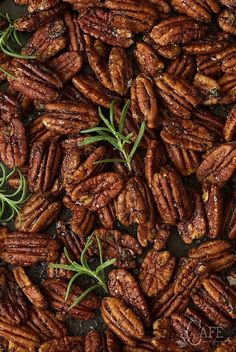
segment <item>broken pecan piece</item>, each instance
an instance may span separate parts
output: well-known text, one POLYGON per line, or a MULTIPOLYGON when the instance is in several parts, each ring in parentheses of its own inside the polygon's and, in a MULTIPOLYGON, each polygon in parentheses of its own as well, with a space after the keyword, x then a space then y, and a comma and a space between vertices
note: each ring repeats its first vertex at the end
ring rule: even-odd
POLYGON ((212 18, 212 14, 216 14, 220 12, 220 7, 217 0, 203 0, 199 1, 189 0, 171 0, 171 4, 176 12, 180 13, 181 14, 185 14, 190 17, 194 18, 194 19, 199 21, 208 23, 211 22, 212 18))

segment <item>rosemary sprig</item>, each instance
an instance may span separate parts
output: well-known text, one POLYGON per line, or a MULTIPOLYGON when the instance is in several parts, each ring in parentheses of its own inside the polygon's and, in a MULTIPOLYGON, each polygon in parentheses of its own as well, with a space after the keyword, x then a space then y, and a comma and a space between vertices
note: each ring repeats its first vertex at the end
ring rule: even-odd
POLYGON ((115 101, 111 102, 110 110, 109 119, 104 116, 100 107, 99 108, 99 115, 101 119, 104 123, 104 126, 96 127, 88 129, 81 131, 81 133, 96 133, 96 135, 87 138, 78 145, 81 146, 85 146, 93 143, 100 142, 108 142, 113 146, 114 150, 118 150, 122 154, 124 159, 106 159, 97 161, 94 163, 108 163, 112 162, 114 163, 118 162, 125 163, 131 172, 131 162, 134 155, 142 139, 145 129, 145 122, 142 123, 137 137, 130 151, 128 151, 127 145, 133 144, 131 139, 133 134, 124 135, 125 122, 129 108, 130 104, 130 100, 128 100, 123 108, 118 128, 118 131, 114 123, 114 111, 115 101))
POLYGON ((12 220, 16 214, 19 214, 19 210, 21 206, 27 198, 27 185, 26 180, 19 169, 15 168, 9 172, 5 165, 2 163, 0 163, 0 224, 5 224, 12 220), (19 185, 18 187, 12 194, 7 184, 8 179, 17 172, 19 176, 19 185))
POLYGON ((57 269, 64 269, 75 273, 68 283, 67 292, 66 290, 65 300, 67 300, 71 290, 73 284, 81 275, 85 275, 90 277, 94 279, 96 283, 83 292, 73 303, 70 307, 71 309, 78 304, 91 292, 98 288, 102 288, 106 293, 108 293, 105 276, 104 270, 115 263, 116 259, 111 259, 104 262, 103 258, 102 247, 100 240, 96 235, 96 239, 98 246, 99 254, 99 258, 100 264, 94 270, 90 267, 87 259, 86 254, 94 241, 93 236, 94 238, 94 233, 90 236, 89 236, 80 257, 80 263, 71 260, 71 259, 66 248, 64 248, 64 253, 70 264, 66 265, 67 264, 50 264, 50 267, 57 269))

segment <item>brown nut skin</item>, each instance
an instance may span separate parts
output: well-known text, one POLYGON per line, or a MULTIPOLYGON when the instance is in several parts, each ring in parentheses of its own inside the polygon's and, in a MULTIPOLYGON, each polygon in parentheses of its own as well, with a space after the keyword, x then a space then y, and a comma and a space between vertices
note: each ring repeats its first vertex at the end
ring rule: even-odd
POLYGON ((88 179, 78 185, 73 191, 71 195, 72 201, 76 202, 84 206, 92 211, 94 211, 107 205, 112 199, 116 198, 123 189, 124 183, 122 179, 118 174, 110 172, 111 173, 103 173, 96 176, 88 179))
POLYGON ((197 90, 188 82, 175 76, 168 73, 165 73, 157 77, 155 77, 154 81, 158 89, 158 94, 161 98, 164 105, 170 112, 177 116, 181 118, 190 119, 191 115, 193 109, 197 108, 200 103, 200 101, 197 90))
MULTIPOLYGON (((220 343, 214 351, 215 352, 234 352, 235 348, 236 341, 236 337, 234 336, 228 338, 222 342, 220 342, 220 343)), ((229 2, 231 1, 226 1, 229 2)), ((225 0, 224 2, 226 2, 225 0)))
POLYGON ((195 173, 201 162, 201 157, 200 153, 192 150, 174 146, 175 145, 166 144, 166 149, 169 157, 180 174, 184 176, 188 176, 195 173))
POLYGON ((175 268, 175 258, 171 256, 168 251, 159 252, 153 249, 151 249, 147 254, 141 266, 139 274, 139 280, 140 286, 145 294, 149 297, 153 297, 161 293, 167 286, 172 276, 173 272, 175 268))
POLYGON ((1 259, 12 265, 19 265, 25 267, 27 267, 38 263, 55 261, 58 257, 60 245, 57 242, 46 235, 38 234, 31 234, 29 237, 29 234, 20 232, 14 232, 6 234, 8 235, 0 233, 1 239, 0 255, 1 259))
POLYGON ((142 42, 141 43, 137 43, 134 52, 134 57, 137 62, 140 71, 145 74, 150 76, 153 77, 160 73, 164 68, 165 65, 163 61, 159 56, 156 50, 146 43, 142 42))
POLYGON ((65 352, 83 352, 83 341, 82 337, 74 336, 66 336, 62 338, 58 338, 47 341, 40 345, 38 352, 61 352, 62 350, 65 352))
POLYGON ((220 235, 222 230, 223 216, 223 196, 222 189, 216 185, 211 185, 207 184, 209 185, 204 185, 202 198, 205 205, 207 218, 208 222, 208 236, 211 238, 216 238, 220 235))
POLYGON ((226 143, 222 144, 211 152, 208 153, 203 161, 199 167, 197 171, 197 177, 200 182, 205 181, 203 182, 208 182, 212 184, 215 184, 221 187, 230 179, 234 172, 236 168, 236 146, 232 143, 226 143))
POLYGON ((117 46, 127 48, 133 44, 133 40, 132 31, 124 29, 120 29, 111 24, 112 22, 112 13, 111 13, 104 9, 94 8, 90 8, 81 12, 78 19, 78 22, 82 30, 86 33, 98 39, 100 39, 106 43, 113 46, 117 46))
POLYGON ((226 32, 231 34, 236 35, 236 13, 234 9, 225 8, 219 15, 218 20, 218 24, 221 29, 226 32))
POLYGON ((167 73, 177 76, 180 78, 187 80, 192 81, 196 71, 196 65, 195 61, 192 57, 188 56, 180 56, 175 59, 171 61, 166 70, 167 73))
POLYGON ((61 209, 61 201, 54 201, 52 197, 49 193, 42 194, 36 193, 28 198, 15 220, 15 226, 16 230, 28 233, 34 233, 39 232, 46 229, 54 222, 58 215, 61 209))
POLYGON ((206 26, 198 23, 186 16, 177 16, 177 17, 165 20, 160 23, 153 28, 150 34, 151 38, 159 45, 164 46, 171 44, 186 44, 204 37, 207 32, 206 26))
POLYGON ((236 105, 234 105, 227 116, 227 117, 224 128, 224 137, 227 142, 234 140, 236 136, 236 105))
POLYGON ((190 217, 192 212, 190 200, 186 190, 184 187, 178 174, 175 170, 171 168, 164 167, 153 176, 152 185, 152 190, 153 194, 159 213, 162 218, 164 223, 170 225, 175 225, 179 221, 186 220, 190 217))
POLYGON ((8 123, 4 123, 6 122, 0 120, 0 157, 4 164, 10 168, 21 167, 25 164, 27 156, 27 144, 24 125, 22 123, 19 119, 13 119, 8 123))
POLYGON ((49 131, 59 134, 65 135, 70 134, 74 134, 78 133, 82 130, 89 128, 96 127, 99 123, 99 118, 97 113, 95 109, 84 104, 80 102, 63 101, 61 102, 49 103, 44 106, 45 113, 42 118, 44 124, 49 131))
POLYGON ((95 294, 91 293, 79 304, 74 307, 70 309, 70 306, 78 297, 84 290, 79 287, 78 285, 74 285, 71 290, 67 300, 65 301, 65 297, 68 281, 61 279, 46 279, 43 284, 50 306, 58 312, 58 319, 59 317, 63 320, 68 317, 72 317, 76 319, 84 320, 88 320, 94 318, 95 314, 94 310, 99 307, 100 303, 99 298, 95 294))
POLYGON ((211 22, 212 18, 211 14, 216 14, 220 12, 220 6, 217 1, 218 0, 205 0, 198 2, 197 2, 193 0, 171 0, 171 4, 175 11, 181 14, 185 14, 188 16, 193 18, 198 21, 207 23, 211 22))
POLYGON ((22 109, 17 99, 13 96, 7 93, 2 93, 1 91, 0 96, 0 109, 1 119, 6 122, 8 123, 15 119, 20 119, 22 114, 22 109))
POLYGON ((126 270, 122 269, 113 270, 109 273, 108 282, 108 286, 109 294, 114 297, 122 299, 142 320, 147 327, 151 325, 151 317, 149 309, 146 301, 144 297, 143 293, 140 288, 134 277, 126 270))
POLYGON ((101 312, 103 319, 110 329, 125 343, 130 346, 136 346, 137 340, 141 340, 144 336, 144 328, 142 323, 136 314, 129 308, 126 305, 123 301, 117 298, 111 297, 107 297, 102 300, 101 312))
POLYGON ((141 125, 142 121, 145 121, 147 128, 154 129, 158 128, 159 122, 159 109, 156 95, 154 89, 154 85, 152 80, 150 77, 143 74, 139 74, 133 82, 131 89, 131 111, 134 121, 139 125, 141 125))
POLYGON ((40 291, 39 287, 33 283, 27 275, 24 268, 19 266, 18 266, 13 269, 13 273, 16 281, 20 288, 21 288, 25 295, 28 299, 35 307, 43 309, 47 308, 48 303, 47 302, 47 301, 43 295, 40 291))
POLYGON ((55 58, 54 58, 48 62, 48 66, 59 74, 63 81, 64 82, 70 81, 73 77, 81 71, 83 64, 83 57, 80 52, 74 51, 69 51, 61 54, 55 58))
POLYGON ((93 330, 87 334, 85 338, 85 341, 84 352, 96 352, 100 349, 105 352, 121 352, 121 347, 119 342, 115 334, 110 330, 108 330, 103 334, 100 332, 93 330))

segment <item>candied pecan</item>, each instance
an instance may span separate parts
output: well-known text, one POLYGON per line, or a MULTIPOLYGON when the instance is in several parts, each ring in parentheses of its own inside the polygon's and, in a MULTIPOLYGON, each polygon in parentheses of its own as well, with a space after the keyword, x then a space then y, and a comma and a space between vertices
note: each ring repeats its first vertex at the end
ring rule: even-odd
POLYGON ((77 74, 78 74, 82 67, 83 63, 83 58, 80 52, 74 51, 70 51, 63 53, 59 56, 53 59, 49 62, 48 63, 49 67, 58 73, 63 80, 63 82, 67 82, 77 74))
POLYGON ((223 221, 222 232, 225 232, 230 240, 234 240, 236 237, 236 196, 235 192, 234 192, 231 198, 226 204, 225 210, 223 216, 223 221))
MULTIPOLYGON (((63 269, 54 268, 50 266, 48 266, 47 270, 47 274, 48 278, 53 279, 71 279, 73 275, 73 273, 67 270, 63 269)), ((55 263, 58 264, 69 264, 69 262, 64 253, 61 253, 55 263)))
POLYGON ((171 11, 171 8, 168 2, 166 1, 168 0, 149 0, 149 2, 153 4, 157 10, 159 14, 160 12, 161 17, 163 17, 165 15, 169 15, 171 11))
POLYGON ((192 42, 188 44, 184 45, 183 49, 187 54, 192 55, 198 55, 196 56, 203 55, 209 55, 218 52, 223 49, 228 45, 229 35, 224 32, 220 32, 215 34, 214 33, 200 40, 192 42))
POLYGON ((151 129, 156 129, 159 123, 158 112, 159 112, 157 98, 155 93, 152 79, 150 77, 143 74, 141 74, 136 77, 131 87, 131 108, 133 119, 139 126, 143 120, 146 122, 146 126, 151 129))
POLYGON ((54 222, 58 215, 61 209, 61 201, 54 201, 49 193, 43 194, 34 194, 29 198, 21 209, 19 214, 16 218, 15 223, 15 227, 17 230, 29 233, 33 233, 38 232, 47 228, 54 222))
POLYGON ((216 80, 207 76, 197 73, 199 74, 196 74, 193 81, 193 85, 197 88, 204 97, 204 102, 203 100, 202 104, 207 105, 212 105, 217 104, 220 97, 220 87, 216 80))
POLYGON ((236 13, 234 9, 225 8, 219 15, 218 20, 218 24, 221 29, 226 32, 235 35, 236 33, 236 13))
POLYGON ((30 146, 32 146, 34 143, 47 142, 51 141, 56 134, 51 131, 48 130, 43 123, 43 116, 38 116, 37 118, 32 121, 31 122, 29 126, 27 126, 27 140, 30 146))
POLYGON ((60 351, 67 352, 83 352, 83 341, 82 337, 76 336, 66 336, 62 338, 58 338, 47 341, 40 345, 39 352, 62 352, 60 351))
POLYGON ((116 258, 116 263, 115 261, 114 266, 121 268, 136 268, 136 262, 135 258, 142 253, 142 248, 136 239, 130 235, 117 230, 96 229, 94 233, 102 242, 103 249, 105 253, 105 257, 108 259, 116 258))
POLYGON ((122 190, 124 185, 123 179, 116 173, 109 172, 107 173, 103 173, 93 177, 91 177, 86 180, 82 182, 77 186, 76 186, 71 195, 72 201, 77 202, 82 205, 93 211, 94 211, 107 205, 110 201, 118 196, 122 190))
POLYGON ((165 144, 169 156, 175 166, 181 175, 186 176, 188 176, 195 173, 197 169, 201 162, 201 157, 200 153, 192 150, 179 147, 176 147, 175 145, 165 144))
POLYGON ((62 322, 56 319, 55 315, 51 312, 48 310, 36 309, 38 308, 32 308, 30 312, 30 317, 28 323, 27 321, 27 325, 39 335, 42 341, 48 341, 49 339, 58 338, 58 339, 62 337, 67 335, 67 330, 66 325, 62 322))
POLYGON ((171 232, 169 227, 162 224, 158 224, 157 222, 156 227, 156 231, 154 236, 153 237, 154 241, 154 246, 153 248, 158 251, 163 250, 161 249, 165 248, 167 242, 170 236, 171 232))
POLYGON ((111 201, 107 206, 102 208, 98 209, 97 213, 99 220, 99 221, 104 228, 109 229, 113 229, 113 224, 116 219, 114 205, 111 201))
POLYGON ((25 47, 23 48, 22 53, 24 55, 32 55, 36 56, 39 61, 45 61, 50 58, 54 56, 58 53, 65 48, 67 39, 66 36, 66 28, 64 23, 61 19, 57 19, 50 22, 45 26, 38 29, 27 43, 25 47))
MULTIPOLYGON (((7 72, 9 72, 9 71, 11 67, 12 58, 11 58, 2 52, 0 54, 0 62, 1 68, 7 72)), ((2 71, 0 71, 0 81, 1 83, 7 79, 7 74, 2 71)))
MULTIPOLYGON (((236 336, 234 336, 227 338, 227 339, 220 343, 214 351, 215 352, 234 352, 236 343, 236 336)), ((223 1, 221 0, 221 2, 226 2, 231 3, 232 1, 230 0, 225 0, 223 1)), ((234 0, 233 0, 233 2, 235 5, 234 0)))
POLYGON ((85 42, 83 36, 82 31, 77 20, 77 15, 73 13, 67 11, 64 15, 64 20, 67 28, 68 36, 68 42, 69 50, 84 53, 85 49, 85 42))
POLYGON ((45 298, 40 291, 39 287, 33 283, 27 275, 24 268, 18 266, 13 269, 13 273, 16 281, 20 288, 21 288, 25 295, 28 299, 34 306, 38 308, 44 309, 46 308, 48 304, 45 298))
POLYGON ((186 81, 168 73, 165 73, 154 79, 156 85, 158 89, 158 94, 161 96, 164 106, 174 114, 179 117, 189 119, 191 115, 192 110, 196 108, 200 104, 200 100, 198 96, 198 92, 186 81))
POLYGON ((223 128, 224 126, 221 118, 220 118, 207 109, 201 108, 199 108, 193 112, 192 119, 201 125, 202 125, 208 129, 209 131, 213 132, 216 137, 215 139, 217 140, 222 139, 223 135, 223 128))
POLYGON ((201 152, 205 151, 213 146, 214 139, 214 135, 203 126, 194 121, 186 119, 169 118, 164 121, 164 126, 161 132, 161 136, 165 143, 173 145, 177 147, 188 149, 201 152))
POLYGON ((74 285, 71 290, 67 300, 65 302, 65 296, 68 283, 67 280, 59 279, 48 279, 44 281, 43 286, 46 292, 50 306, 54 309, 59 313, 60 317, 65 318, 69 316, 82 320, 87 320, 92 318, 95 316, 94 309, 98 308, 100 303, 99 300, 95 294, 91 293, 80 303, 75 306, 74 308, 69 308, 83 291, 78 285, 74 285))
POLYGON ((144 328, 142 323, 138 317, 131 309, 127 307, 125 303, 120 299, 112 297, 107 297, 102 300, 101 311, 102 316, 105 322, 112 331, 125 343, 130 346, 135 346, 138 340, 142 340, 144 333, 144 328))
POLYGON ((171 0, 171 4, 175 11, 181 14, 185 14, 199 21, 209 23, 207 22, 211 22, 212 18, 211 14, 216 14, 220 12, 220 7, 217 1, 218 0, 171 0))
POLYGON ((173 328, 183 341, 183 343, 188 344, 194 347, 196 351, 202 351, 211 352, 212 350, 212 346, 211 344, 206 337, 204 337, 201 330, 202 326, 200 324, 200 327, 197 321, 196 321, 184 314, 176 314, 176 313, 171 316, 171 320, 173 328))
POLYGON ((224 128, 224 137, 227 142, 233 140, 236 135, 236 105, 234 105, 227 116, 227 117, 224 128))
POLYGON ((86 335, 85 339, 85 343, 84 352, 96 352, 100 349, 105 352, 121 352, 121 347, 119 342, 115 334, 110 330, 108 330, 103 334, 100 332, 93 330, 86 335))
POLYGON ((112 23, 113 17, 112 19, 113 14, 109 12, 105 9, 95 8, 88 8, 80 13, 78 20, 80 26, 85 33, 89 34, 94 37, 100 39, 106 43, 113 46, 118 46, 126 48, 133 44, 133 36, 131 31, 126 29, 122 29, 115 26, 112 23))
MULTIPOLYGON (((222 67, 221 69, 222 63, 221 59, 217 58, 216 57, 217 53, 212 53, 214 54, 205 55, 201 55, 197 56, 196 63, 197 61, 197 71, 202 74, 211 77, 218 77, 222 72, 222 67)), ((220 85, 220 82, 217 83, 220 85)))
POLYGON ((110 272, 108 285, 109 293, 111 296, 122 299, 134 312, 138 314, 141 319, 142 319, 146 326, 151 326, 151 318, 148 306, 143 294, 138 285, 134 277, 127 271, 123 269, 117 269, 110 272))
POLYGON ((52 20, 60 16, 67 9, 67 5, 63 3, 59 3, 58 5, 52 8, 46 10, 40 11, 38 11, 34 13, 27 14, 24 16, 14 21, 14 26, 16 30, 25 32, 23 31, 31 32, 36 30, 43 26, 52 20))
POLYGON ((150 188, 152 180, 154 174, 158 171, 159 171, 162 166, 166 165, 167 161, 167 154, 164 145, 158 140, 151 140, 148 144, 147 151, 146 149, 145 164, 145 176, 149 186, 150 188))
POLYGON ((187 220, 190 216, 192 211, 191 206, 190 200, 186 190, 183 185, 179 176, 175 170, 171 168, 162 167, 160 171, 156 173, 153 177, 152 184, 152 190, 157 206, 159 212, 165 224, 174 225, 179 221, 183 220, 187 220))
POLYGON ((43 116, 43 122, 47 129, 53 132, 61 134, 79 133, 81 130, 97 126, 99 122, 99 119, 96 110, 92 107, 87 106, 84 103, 78 102, 64 101, 62 102, 49 103, 44 106, 45 113, 43 116))
POLYGON ((196 70, 196 66, 195 62, 193 58, 189 56, 180 56, 178 57, 172 61, 170 63, 167 67, 166 72, 173 75, 177 76, 183 79, 191 81, 193 78, 196 70))
POLYGON ((48 68, 39 63, 37 63, 27 60, 18 59, 13 61, 12 71, 15 78, 8 78, 13 88, 18 92, 23 94, 32 100, 41 102, 45 103, 50 102, 58 98, 58 94, 57 89, 63 85, 58 75, 49 70, 48 68))
POLYGON ((235 102, 236 100, 236 73, 232 74, 225 74, 218 79, 218 83, 220 86, 221 99, 219 100, 219 104, 223 104, 222 105, 226 104, 230 104, 235 102))
POLYGON ((181 239, 186 243, 189 244, 193 242, 193 241, 201 238, 205 236, 207 231, 207 222, 205 212, 204 205, 202 201, 201 196, 198 192, 192 191, 189 193, 193 196, 192 197, 194 204, 194 212, 192 216, 189 220, 180 222, 177 224, 177 228, 181 239))
POLYGON ((6 122, 9 123, 13 120, 21 118, 22 110, 17 100, 14 96, 10 96, 12 95, 6 93, 0 92, 0 109, 1 119, 6 122))
POLYGON ((0 293, 0 316, 5 319, 9 322, 13 324, 20 324, 28 319, 28 309, 26 300, 24 295, 22 291, 15 281, 11 273, 4 269, 5 268, 0 268, 0 282, 1 286, 0 293))
POLYGON ((197 247, 192 248, 189 252, 189 257, 195 259, 200 260, 207 265, 210 271, 216 272, 220 272, 225 270, 233 266, 235 262, 236 257, 229 242, 221 240, 213 240, 201 244, 197 247))
POLYGON ((59 244, 48 236, 39 234, 31 234, 29 237, 29 234, 20 232, 11 232, 13 233, 4 234, 0 233, 1 239, 0 255, 1 259, 12 265, 20 265, 25 267, 46 261, 49 262, 54 261, 57 259, 59 251, 59 244))
POLYGON ((137 62, 140 71, 145 74, 149 75, 152 77, 156 76, 156 75, 162 71, 164 67, 164 63, 162 59, 161 59, 156 51, 151 46, 146 43, 140 42, 142 43, 137 43, 134 52, 134 56, 137 62))
POLYGON ((27 1, 28 5, 28 11, 29 13, 46 10, 55 6, 61 1, 59 0, 29 0, 27 1))
POLYGON ((205 181, 219 186, 223 186, 232 176, 236 168, 236 149, 234 143, 225 143, 214 149, 208 153, 203 161, 199 167, 197 171, 197 176, 200 181, 205 181))
POLYGON ((167 286, 172 276, 175 266, 175 258, 171 256, 171 255, 168 251, 159 252, 151 248, 147 254, 141 266, 139 274, 139 279, 140 285, 143 291, 147 296, 151 297, 155 296, 164 290, 167 286))
POLYGON ((216 185, 213 185, 205 184, 203 189, 203 193, 202 198, 205 205, 207 218, 208 222, 208 236, 212 238, 215 238, 219 236, 221 232, 222 228, 223 214, 223 196, 221 188, 216 185))
POLYGON ((151 38, 159 45, 164 46, 171 44, 186 44, 204 37, 207 32, 207 27, 204 25, 198 23, 186 16, 177 16, 177 17, 165 20, 160 23, 153 28, 150 34, 151 38))

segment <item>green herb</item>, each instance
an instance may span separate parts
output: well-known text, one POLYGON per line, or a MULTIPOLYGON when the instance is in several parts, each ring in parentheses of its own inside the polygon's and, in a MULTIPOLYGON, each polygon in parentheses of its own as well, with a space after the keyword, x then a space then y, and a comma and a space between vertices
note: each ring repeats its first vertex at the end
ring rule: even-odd
POLYGON ((142 123, 137 137, 130 152, 126 146, 132 144, 132 140, 131 140, 133 133, 129 133, 128 135, 123 135, 125 123, 130 104, 130 100, 128 100, 124 107, 122 111, 118 129, 118 131, 114 123, 114 111, 115 101, 111 102, 110 110, 109 119, 105 117, 101 110, 99 106, 99 115, 106 126, 104 126, 91 128, 86 130, 81 131, 81 133, 96 133, 96 135, 91 137, 87 138, 79 144, 80 147, 97 142, 108 142, 113 146, 114 150, 118 150, 122 154, 124 159, 108 159, 96 161, 95 163, 114 162, 112 163, 118 162, 125 163, 131 172, 131 162, 134 155, 142 139, 145 129, 145 122, 142 123))
POLYGON ((18 52, 14 47, 19 46, 17 47, 22 46, 16 30, 14 27, 14 20, 10 18, 8 14, 4 14, 0 13, 0 17, 2 17, 7 20, 8 24, 8 26, 0 31, 0 48, 2 52, 9 56, 16 58, 25 59, 35 59, 36 57, 37 56, 27 55, 23 55, 18 52))
POLYGON ((94 233, 89 237, 88 237, 87 241, 83 250, 80 257, 80 263, 71 260, 71 259, 66 248, 64 248, 64 253, 70 264, 66 265, 67 264, 50 264, 50 267, 57 269, 64 269, 75 273, 69 282, 65 296, 65 300, 67 300, 73 284, 81 275, 85 275, 95 279, 96 283, 83 292, 74 302, 70 307, 71 309, 78 304, 91 292, 98 288, 102 288, 106 293, 108 293, 105 276, 104 269, 114 264, 117 259, 108 260, 104 262, 103 259, 102 246, 99 238, 96 235, 96 240, 98 245, 99 255, 99 259, 100 263, 94 271, 89 265, 87 259, 86 254, 94 241, 93 239, 94 233))
POLYGON ((19 214, 19 210, 21 206, 27 198, 27 185, 25 177, 22 174, 19 169, 15 168, 9 172, 5 165, 2 163, 0 163, 0 224, 5 224, 13 219, 16 214, 19 214), (9 188, 7 182, 10 177, 17 172, 19 176, 19 186, 12 194, 9 188))

